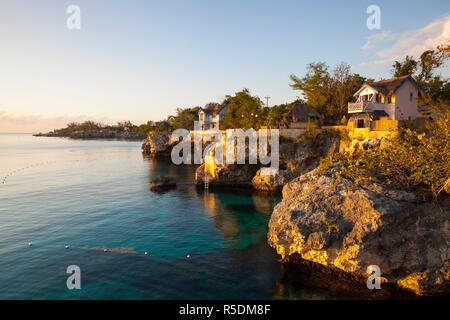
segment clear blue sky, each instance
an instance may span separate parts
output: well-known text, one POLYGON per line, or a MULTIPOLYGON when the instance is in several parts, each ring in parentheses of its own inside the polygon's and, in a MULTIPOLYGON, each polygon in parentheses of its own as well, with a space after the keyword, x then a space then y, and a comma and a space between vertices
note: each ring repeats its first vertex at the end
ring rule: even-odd
POLYGON ((218 1, 77 0, 0 1, 0 131, 42 131, 73 120, 78 121, 89 118, 105 122, 129 119, 136 123, 162 119, 173 113, 177 107, 190 107, 221 100, 224 96, 246 88, 259 97, 270 96, 270 105, 292 101, 299 93, 289 87, 289 74, 304 75, 306 63, 325 60, 331 67, 342 61, 350 63, 354 71, 367 77, 388 78, 392 57, 406 53, 415 54, 445 38, 450 38, 450 1, 264 1, 260 0, 218 1), (369 30, 366 26, 367 14, 366 9, 371 3, 381 7, 381 30, 369 30), (68 30, 66 9, 71 3, 81 7, 81 30, 68 30))

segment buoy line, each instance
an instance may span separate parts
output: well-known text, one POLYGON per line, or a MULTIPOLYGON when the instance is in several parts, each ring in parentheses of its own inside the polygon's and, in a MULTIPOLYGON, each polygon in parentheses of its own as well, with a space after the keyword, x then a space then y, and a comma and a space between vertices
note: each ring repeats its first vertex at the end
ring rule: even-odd
MULTIPOLYGON (((102 247, 75 246, 65 244, 67 245, 57 245, 49 246, 56 248, 73 249, 77 249, 95 251, 101 251, 107 253, 111 252, 116 253, 131 254, 147 256, 158 257, 163 257, 169 255, 159 254, 152 254, 148 251, 136 251, 130 248, 110 248, 102 246, 102 247)), ((183 257, 190 260, 192 254, 197 250, 194 249, 190 254, 186 254, 178 257, 183 257)), ((35 246, 31 241, 27 243, 27 247, 39 247, 39 245, 35 246)))
POLYGON ((49 164, 53 162, 58 162, 57 160, 53 160, 51 161, 46 161, 38 163, 27 165, 29 166, 22 167, 11 171, 1 178, 1 184, 5 184, 6 180, 13 175, 20 172, 25 170, 28 169, 49 164))
POLYGON ((53 160, 41 162, 39 163, 31 164, 27 166, 16 169, 9 172, 7 174, 0 178, 1 183, 0 184, 4 185, 9 177, 13 176, 15 174, 25 170, 41 166, 48 164, 60 162, 80 162, 89 161, 87 162, 102 160, 110 160, 113 158, 109 157, 103 157, 105 158, 90 159, 64 160, 53 160))

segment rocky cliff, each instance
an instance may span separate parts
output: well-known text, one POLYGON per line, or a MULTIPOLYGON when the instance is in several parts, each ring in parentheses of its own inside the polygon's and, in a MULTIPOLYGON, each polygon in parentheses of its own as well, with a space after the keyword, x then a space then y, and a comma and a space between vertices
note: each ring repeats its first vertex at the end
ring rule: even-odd
POLYGON ((147 138, 143 141, 142 146, 143 153, 147 155, 154 156, 170 156, 171 150, 171 144, 170 137, 168 132, 160 132, 156 133, 152 133, 148 134, 147 138))
MULTIPOLYGON (((277 173, 273 175, 261 175, 260 164, 252 165, 247 164, 241 165, 218 165, 210 174, 205 169, 205 165, 201 165, 197 170, 196 175, 196 180, 198 184, 203 184, 206 178, 211 186, 224 186, 237 185, 241 186, 252 187, 257 190, 276 192, 280 192, 284 185, 301 174, 309 171, 313 169, 318 165, 320 158, 339 151, 343 146, 339 137, 332 136, 326 133, 321 133, 317 135, 318 136, 306 138, 299 142, 289 141, 280 141, 279 148, 279 155, 280 167, 277 173)), ((246 153, 248 159, 248 147, 246 153)))
POLYGON ((363 187, 341 177, 339 173, 339 167, 335 167, 324 174, 317 169, 301 176, 287 184, 283 189, 283 201, 276 206, 269 223, 268 242, 283 258, 287 264, 305 261, 313 262, 337 274, 343 273, 362 282, 368 277, 367 268, 370 264, 380 266, 382 286, 399 288, 413 292, 418 295, 431 296, 450 294, 450 199, 446 199, 438 205, 431 202, 423 202, 414 194, 389 190, 379 185, 367 185, 363 187))
POLYGON ((321 133, 315 137, 306 138, 298 142, 281 142, 279 151, 280 155, 280 167, 278 172, 274 175, 261 175, 260 169, 252 180, 253 187, 258 190, 271 191, 280 191, 286 183, 304 173, 316 168, 319 163, 320 158, 328 156, 340 150, 343 146, 339 137, 333 137, 326 133, 321 133))

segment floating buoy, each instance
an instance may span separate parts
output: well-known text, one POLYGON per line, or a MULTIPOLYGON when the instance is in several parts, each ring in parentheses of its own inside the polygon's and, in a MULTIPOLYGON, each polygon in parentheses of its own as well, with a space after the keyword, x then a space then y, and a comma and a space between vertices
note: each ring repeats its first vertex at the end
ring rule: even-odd
POLYGON ((68 249, 70 247, 67 245, 66 244, 65 249, 68 249))
POLYGON ((190 257, 189 253, 186 257, 186 258, 190 258, 190 257))
POLYGON ((103 249, 104 252, 108 252, 108 249, 104 248, 106 249, 103 249))
POLYGON ((31 241, 30 243, 29 241, 28 246, 31 247, 32 245, 31 241))
POLYGON ((148 252, 145 252, 144 255, 148 255, 148 252))

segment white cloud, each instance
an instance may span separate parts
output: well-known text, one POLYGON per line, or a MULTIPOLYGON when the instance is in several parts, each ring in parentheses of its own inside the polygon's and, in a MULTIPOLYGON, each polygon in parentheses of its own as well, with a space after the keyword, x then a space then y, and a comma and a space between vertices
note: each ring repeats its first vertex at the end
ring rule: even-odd
POLYGON ((367 61, 360 64, 362 66, 371 66, 382 65, 397 60, 402 59, 407 55, 417 57, 426 50, 435 49, 437 45, 445 43, 450 40, 450 14, 438 19, 419 29, 407 31, 402 33, 395 34, 390 31, 384 31, 369 37, 361 49, 366 51, 371 49, 375 49, 375 54, 378 58, 372 61, 367 61))
POLYGON ((363 46, 361 48, 362 50, 366 50, 371 49, 375 47, 376 43, 385 40, 392 40, 396 37, 395 36, 391 31, 384 31, 377 33, 366 38, 367 40, 363 46))

